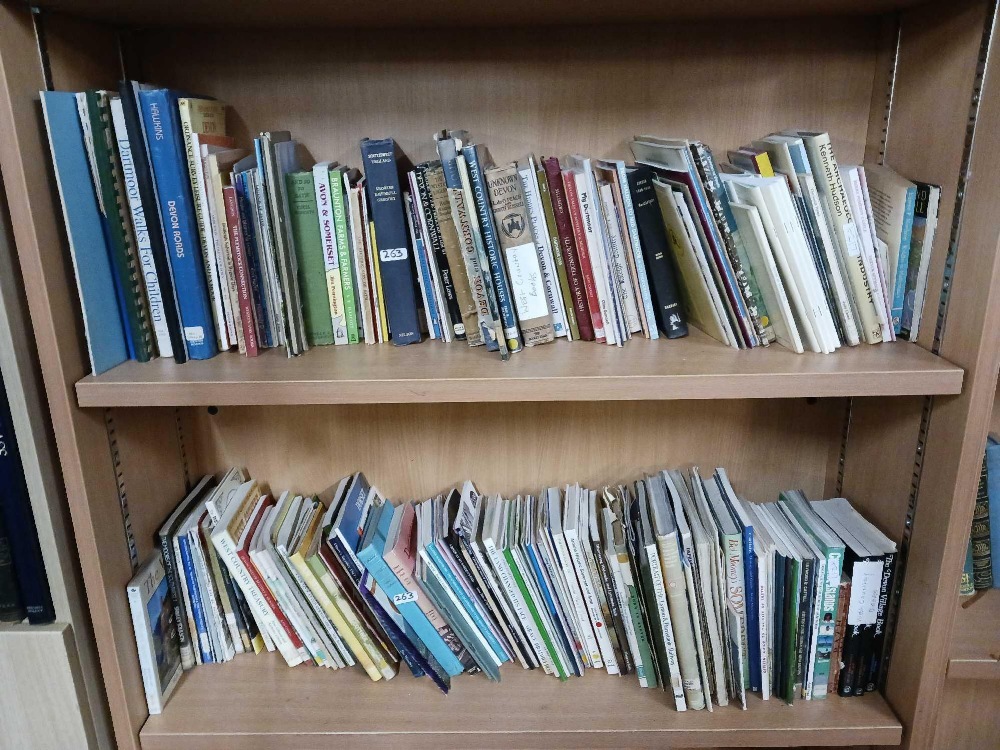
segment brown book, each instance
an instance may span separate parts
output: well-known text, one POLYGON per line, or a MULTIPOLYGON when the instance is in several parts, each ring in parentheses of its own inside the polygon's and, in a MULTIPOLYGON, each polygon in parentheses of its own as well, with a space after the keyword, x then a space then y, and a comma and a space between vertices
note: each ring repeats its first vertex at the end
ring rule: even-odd
POLYGON ((830 670, 828 684, 828 695, 837 695, 840 672, 844 665, 842 653, 846 630, 851 588, 851 580, 845 573, 841 580, 838 600, 839 604, 835 625, 833 645, 831 653, 830 670))
POLYGON ((531 232, 526 203, 516 163, 505 166, 486 169, 485 174, 491 208, 495 218, 496 232, 507 269, 510 287, 525 344, 530 346, 552 342, 555 336, 536 245, 531 232))

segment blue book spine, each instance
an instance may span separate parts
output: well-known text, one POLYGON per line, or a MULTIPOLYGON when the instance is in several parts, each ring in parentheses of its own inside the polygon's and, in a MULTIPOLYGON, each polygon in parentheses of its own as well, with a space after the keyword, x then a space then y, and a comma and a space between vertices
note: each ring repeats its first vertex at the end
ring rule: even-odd
POLYGON ((249 271, 254 313, 263 343, 268 347, 275 347, 275 341, 266 310, 266 296, 262 292, 264 285, 261 267, 260 252, 252 217, 253 208, 249 197, 246 172, 237 175, 234 186, 237 197, 240 219, 240 226, 243 237, 249 271))
POLYGON ((456 676, 464 671, 463 666, 432 625, 409 591, 405 589, 383 559, 380 551, 385 541, 384 537, 376 536, 374 541, 359 552, 359 558, 378 584, 392 601, 415 635, 419 638, 449 676, 456 676))
POLYGON ((516 352, 523 348, 523 344, 510 294, 510 286, 501 252, 486 182, 478 155, 477 146, 464 146, 462 153, 466 161, 477 214, 490 268, 489 269, 495 291, 505 338, 509 352, 516 352))
POLYGON ((149 151, 179 307, 183 336, 191 359, 202 360, 211 358, 218 353, 212 312, 210 306, 190 185, 176 94, 166 89, 139 92, 149 151))
POLYGON ((396 159, 396 146, 394 140, 390 138, 381 140, 364 139, 360 144, 366 179, 366 187, 378 248, 378 259, 384 299, 392 343, 397 346, 417 343, 421 340, 416 301, 414 277, 396 159))
POLYGON ((42 104, 54 167, 81 305, 91 365, 94 374, 100 374, 129 359, 122 316, 115 287, 116 276, 111 262, 105 227, 91 183, 90 169, 74 93, 65 92, 41 92, 42 104))
MULTIPOLYGON (((125 293, 120 276, 116 273, 112 273, 112 280, 119 314, 124 322, 123 328, 128 358, 135 361, 136 355, 133 333, 128 322, 128 315, 125 298, 125 293)), ((113 244, 110 227, 107 217, 101 216, 101 228, 104 239, 104 246, 108 249, 109 259, 114 270, 114 260, 111 255, 113 244)))
POLYGON ((1000 442, 991 434, 987 441, 986 455, 987 469, 987 481, 988 501, 991 521, 990 532, 990 540, 991 544, 994 588, 1000 588, 1000 442))
POLYGON ((206 664, 214 662, 210 638, 202 599, 194 564, 189 545, 189 540, 186 534, 182 534, 177 537, 185 578, 187 582, 192 614, 197 632, 197 642, 202 662, 206 664))
POLYGON ((440 315, 435 294, 435 286, 428 261, 427 252, 428 248, 424 244, 419 228, 420 224, 412 198, 408 201, 409 219, 414 245, 415 260, 423 289, 427 315, 431 325, 431 332, 434 338, 443 340, 440 315))
MULTIPOLYGON (((563 627, 562 621, 553 595, 547 583, 547 579, 535 552, 534 545, 525 543, 525 548, 528 559, 533 569, 535 577, 542 594, 551 619, 555 626, 566 654, 572 655, 575 649, 563 627)), ((576 673, 576 667, 571 658, 567 666, 572 673, 576 673)))
POLYGON ((907 189, 896 270, 894 279, 892 317, 892 323, 895 334, 899 334, 901 329, 903 309, 906 292, 906 284, 910 253, 913 225, 917 188, 914 186, 907 189))
POLYGON ((743 530, 744 560, 745 589, 746 593, 746 614, 747 620, 750 687, 752 691, 761 691, 760 640, 757 577, 757 559, 754 548, 753 526, 746 526, 743 530))
POLYGON ((14 571, 24 608, 31 624, 45 624, 55 621, 55 615, 27 487, 4 384, 0 377, 0 512, 6 529, 14 571))
POLYGON ((479 609, 444 558, 433 542, 426 547, 428 553, 447 583, 469 615, 495 655, 498 661, 503 662, 510 658, 506 651, 494 635, 491 627, 486 621, 479 609))

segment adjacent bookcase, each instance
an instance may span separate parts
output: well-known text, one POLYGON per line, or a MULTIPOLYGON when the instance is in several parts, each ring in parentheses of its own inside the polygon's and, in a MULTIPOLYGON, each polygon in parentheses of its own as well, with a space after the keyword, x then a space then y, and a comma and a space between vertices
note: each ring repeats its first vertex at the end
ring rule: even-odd
POLYGON ((292 0, 278 5, 221 0, 53 0, 34 13, 21 1, 0 0, 0 158, 116 736, 120 748, 436 748, 896 745, 931 748, 947 670, 961 565, 1000 358, 996 196, 1000 193, 1000 81, 996 81, 995 2, 916 3, 905 0, 701 0, 638 0, 623 4, 551 0, 382 2, 377 4, 292 0), (620 351, 589 344, 557 344, 522 353, 505 366, 483 352, 429 342, 414 346, 316 350, 292 361, 275 351, 252 363, 228 354, 203 363, 126 365, 97 378, 88 376, 82 325, 40 115, 38 89, 113 88, 122 74, 216 96, 230 104, 234 134, 244 140, 262 129, 288 128, 318 157, 357 165, 359 139, 392 135, 414 161, 432 157, 435 129, 466 127, 502 161, 528 152, 627 157, 627 140, 637 132, 699 137, 721 154, 761 134, 793 126, 829 130, 842 163, 883 161, 902 173, 943 187, 927 314, 920 341, 797 357, 779 349, 733 353, 697 334, 685 341, 633 342, 620 351), (449 697, 406 677, 374 685, 358 674, 287 668, 265 655, 188 673, 162 715, 148 718, 125 596, 134 561, 150 553, 154 530, 193 479, 236 463, 279 488, 315 491, 359 467, 391 497, 422 497, 471 476, 487 491, 535 491, 548 483, 613 481, 665 466, 724 465, 748 499, 771 500, 781 488, 800 487, 812 496, 845 493, 909 551, 885 695, 784 705, 753 700, 748 710, 675 713, 661 694, 595 674, 566 684, 509 668, 501 685, 463 678, 449 697))

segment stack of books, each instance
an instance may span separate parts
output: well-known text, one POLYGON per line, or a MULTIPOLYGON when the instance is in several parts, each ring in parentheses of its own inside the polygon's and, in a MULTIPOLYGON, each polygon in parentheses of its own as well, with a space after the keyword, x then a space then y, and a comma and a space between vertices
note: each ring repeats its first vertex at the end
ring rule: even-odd
POLYGON ((297 356, 312 346, 419 342, 425 337, 495 350, 502 356, 561 338, 622 345, 634 336, 675 338, 687 335, 689 322, 726 345, 742 349, 779 343, 795 351, 834 352, 838 347, 916 337, 921 319, 940 188, 907 182, 883 166, 839 168, 828 134, 798 131, 768 135, 728 154, 729 162, 717 164, 709 147, 699 141, 637 136, 630 143, 634 164, 575 155, 520 159, 496 165, 487 148, 462 131, 444 131, 433 137, 435 159, 411 167, 392 139, 360 141, 360 170, 331 162, 314 163, 288 131, 267 131, 245 145, 226 134, 226 107, 219 101, 187 97, 134 82, 122 82, 118 91, 42 92, 42 103, 76 272, 93 370, 97 374, 128 359, 206 359, 233 348, 251 358, 274 346, 297 356))
POLYGON ((415 677, 426 676, 447 693, 457 675, 479 673, 497 682, 507 662, 564 680, 580 677, 589 669, 632 678, 645 688, 665 690, 679 711, 747 704, 748 693, 787 701, 823 699, 832 690, 847 697, 878 689, 883 670, 885 612, 895 565, 895 545, 841 498, 811 502, 799 491, 784 492, 775 503, 751 504, 738 496, 723 468, 704 478, 699 471, 662 471, 631 483, 588 489, 577 484, 543 489, 537 496, 482 496, 471 481, 425 501, 390 502, 358 472, 315 497, 285 492, 276 498, 236 467, 218 482, 206 475, 159 529, 160 547, 128 587, 150 712, 157 713, 185 668, 234 659, 238 654, 277 650, 289 666, 308 664, 335 669, 359 665, 373 681, 390 680, 404 667, 415 677))

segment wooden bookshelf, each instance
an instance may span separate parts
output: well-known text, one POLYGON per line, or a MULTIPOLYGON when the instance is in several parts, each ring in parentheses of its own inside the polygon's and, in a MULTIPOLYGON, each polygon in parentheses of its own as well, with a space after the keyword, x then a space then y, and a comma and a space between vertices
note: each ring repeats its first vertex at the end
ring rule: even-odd
POLYGON ((956 591, 1000 357, 1000 231, 996 218, 1000 140, 1000 45, 992 44, 985 88, 976 88, 984 31, 995 28, 988 0, 937 3, 902 0, 704 0, 638 0, 634 3, 391 1, 377 6, 304 0, 273 4, 214 0, 122 3, 115 0, 47 0, 37 21, 22 2, 0 0, 0 156, 14 232, 117 744, 123 750, 191 748, 434 747, 866 746, 901 743, 911 750, 929 750, 955 638, 956 591), (324 348, 290 361, 278 350, 251 361, 227 354, 206 362, 130 364, 90 377, 79 307, 40 115, 38 90, 112 88, 123 74, 217 97, 230 104, 230 132, 242 143, 261 130, 289 129, 315 157, 356 165, 361 137, 392 135, 413 162, 434 157, 431 134, 442 127, 466 127, 502 162, 528 153, 628 158, 628 140, 637 133, 699 137, 719 156, 763 134, 794 126, 829 130, 842 164, 883 161, 907 176, 942 185, 941 213, 928 283, 928 301, 919 341, 798 356, 781 349, 735 353, 697 333, 685 341, 632 342, 622 349, 564 342, 520 353, 509 364, 460 344, 324 348), (657 692, 599 674, 566 683, 507 668, 502 685, 462 677, 448 698, 402 674, 388 684, 371 684, 358 672, 283 667, 271 656, 248 657, 187 673, 162 716, 148 716, 125 593, 133 569, 121 519, 125 502, 138 558, 150 554, 156 529, 193 480, 237 462, 275 486, 316 492, 351 470, 364 469, 394 498, 436 492, 470 476, 496 493, 564 481, 617 481, 665 466, 726 465, 736 486, 752 500, 771 500, 777 490, 799 485, 814 496, 843 492, 899 542, 905 529, 919 442, 920 481, 892 663, 884 695, 783 704, 753 700, 748 710, 676 713, 657 692), (975 149, 966 144, 972 101, 977 103, 975 149))
POLYGON ((299 358, 288 359, 283 350, 270 350, 254 360, 231 354, 179 366, 165 359, 146 364, 129 362, 99 376, 87 376, 76 385, 80 406, 90 407, 299 404, 724 399, 955 394, 961 392, 962 370, 915 345, 903 342, 877 347, 856 347, 830 355, 794 353, 776 345, 765 351, 739 351, 726 347, 696 331, 689 338, 674 341, 635 339, 622 348, 561 342, 528 350, 503 363, 494 352, 431 341, 405 347, 385 345, 315 348, 299 358))
POLYGON ((278 656, 240 658, 221 669, 199 669, 187 674, 163 714, 150 718, 140 734, 144 750, 217 750, 238 746, 244 750, 308 750, 333 747, 352 748, 406 747, 415 750, 463 750, 467 748, 613 748, 814 746, 837 745, 897 745, 902 727, 881 696, 801 702, 792 706, 751 695, 747 712, 732 705, 708 711, 678 713, 668 706, 669 697, 660 690, 641 689, 633 679, 591 673, 565 683, 519 667, 505 666, 500 685, 476 676, 455 678, 451 695, 443 695, 427 681, 414 682, 402 673, 387 684, 373 683, 357 670, 345 674, 310 668, 289 670, 278 656))
POLYGON ((954 626, 951 647, 949 654, 948 679, 1000 680, 1000 590, 994 589, 964 599, 959 607, 954 626))

